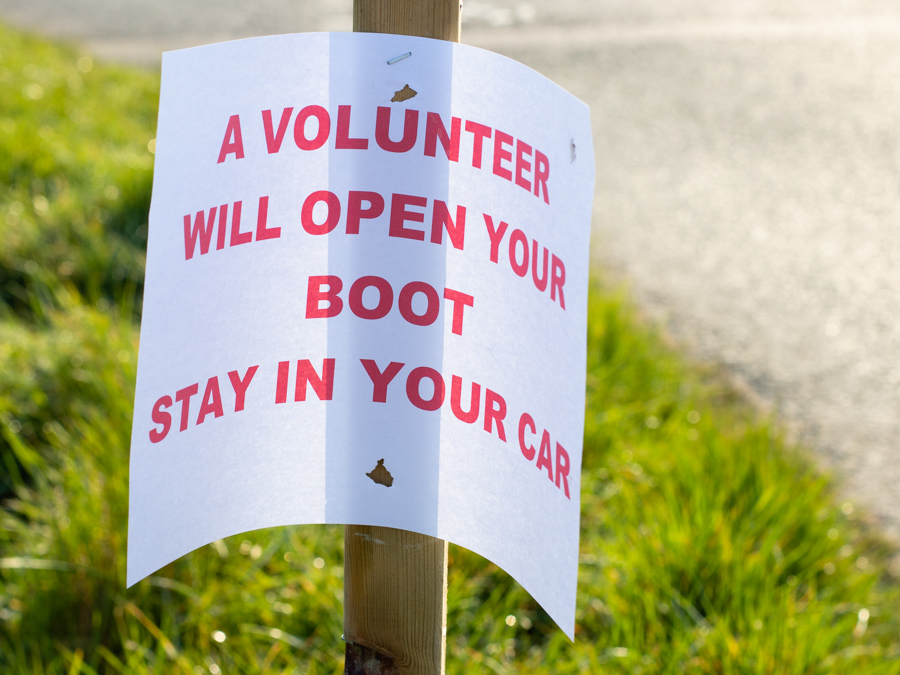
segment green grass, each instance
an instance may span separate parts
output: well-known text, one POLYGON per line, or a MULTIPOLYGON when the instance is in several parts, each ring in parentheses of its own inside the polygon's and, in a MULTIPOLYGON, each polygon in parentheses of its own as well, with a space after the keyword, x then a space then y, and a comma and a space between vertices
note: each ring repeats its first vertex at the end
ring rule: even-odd
MULTIPOLYGON (((0 27, 0 474, 0 673, 338 673, 341 669, 342 527, 283 527, 234 537, 192 553, 132 588, 124 590, 127 470, 140 296, 158 80, 155 75, 92 64, 85 56, 0 27)), ((509 576, 470 552, 451 546, 447 672, 452 673, 900 673, 899 585, 888 569, 890 552, 852 505, 836 502, 832 486, 782 436, 778 428, 745 405, 716 374, 688 364, 638 318, 624 296, 598 284, 591 295, 580 574, 576 642, 570 642, 509 576)))
POLYGON ((123 284, 130 283, 132 294, 142 283, 152 164, 148 143, 154 136, 159 78, 151 74, 94 65, 90 57, 62 51, 52 45, 0 27, 0 178, 0 301, 20 313, 47 299, 40 289, 66 280, 93 301, 102 295, 120 295, 123 284))

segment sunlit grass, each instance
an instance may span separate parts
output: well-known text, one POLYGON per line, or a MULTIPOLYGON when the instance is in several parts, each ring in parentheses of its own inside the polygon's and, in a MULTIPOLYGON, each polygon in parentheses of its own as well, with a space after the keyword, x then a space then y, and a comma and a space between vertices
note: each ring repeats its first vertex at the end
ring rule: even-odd
MULTIPOLYGON (((194 552, 126 591, 124 585, 128 460, 145 229, 158 80, 153 75, 103 67, 84 57, 0 27, 0 476, 7 484, 0 518, 0 673, 336 673, 341 671, 342 527, 283 527, 233 537, 194 552)), ((513 579, 470 552, 450 547, 448 673, 900 673, 897 581, 887 572, 887 550, 864 524, 858 508, 836 501, 829 483, 795 450, 787 447, 778 428, 748 407, 715 373, 689 365, 635 316, 626 298, 598 284, 591 297, 580 570, 576 642, 569 642, 513 579)))
POLYGON ((148 145, 155 135, 158 76, 95 64, 88 55, 64 50, 0 26, 0 225, 0 303, 21 312, 49 298, 41 289, 62 279, 77 286, 91 300, 115 294, 129 281, 133 293, 142 284, 146 226, 153 158, 148 145))

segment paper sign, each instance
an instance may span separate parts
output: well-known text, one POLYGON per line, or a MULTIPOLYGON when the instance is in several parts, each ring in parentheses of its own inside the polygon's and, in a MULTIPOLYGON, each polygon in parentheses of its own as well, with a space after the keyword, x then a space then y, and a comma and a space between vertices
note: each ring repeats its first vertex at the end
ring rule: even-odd
POLYGON ((132 445, 127 581, 129 585, 203 544, 247 530, 298 523, 350 523, 407 529, 455 542, 495 562, 522 584, 568 634, 573 636, 578 557, 580 472, 583 434, 589 229, 594 169, 588 108, 542 76, 497 54, 443 41, 376 34, 305 34, 252 39, 166 53, 163 68, 132 445))

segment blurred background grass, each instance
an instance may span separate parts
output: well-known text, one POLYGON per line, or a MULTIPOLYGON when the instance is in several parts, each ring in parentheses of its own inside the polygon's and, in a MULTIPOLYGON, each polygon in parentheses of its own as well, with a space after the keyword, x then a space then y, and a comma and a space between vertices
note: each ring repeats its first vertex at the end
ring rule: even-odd
MULTIPOLYGON (((288 527, 242 534, 200 549, 126 591, 124 577, 129 443, 159 76, 95 63, 90 56, 0 27, 0 542, 0 673, 341 673, 342 527, 288 527)), ((507 574, 463 549, 451 546, 447 670, 451 673, 900 673, 899 587, 890 566, 892 552, 851 503, 838 501, 830 484, 797 449, 787 446, 778 427, 743 402, 717 373, 685 363, 634 311, 622 294, 596 284, 590 302, 588 394, 583 475, 581 559, 576 640, 573 645, 507 574)))

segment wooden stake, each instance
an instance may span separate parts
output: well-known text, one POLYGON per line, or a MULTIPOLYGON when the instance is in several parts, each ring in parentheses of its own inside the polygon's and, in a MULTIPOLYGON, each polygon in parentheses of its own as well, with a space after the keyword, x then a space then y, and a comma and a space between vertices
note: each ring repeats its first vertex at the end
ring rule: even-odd
MULTIPOLYGON (((345 529, 344 596, 344 638, 346 642, 345 675, 442 675, 444 670, 446 639, 447 541, 411 532, 389 528, 347 525, 345 529)), ((460 42, 460 0, 354 0, 353 27, 354 32, 390 33, 440 39, 460 42)))
POLYGON ((347 642, 345 675, 387 675, 411 673, 429 675, 443 674, 446 639, 447 543, 443 540, 407 531, 381 527, 347 525, 345 530, 344 637, 347 642))
POLYGON ((461 6, 460 0, 354 0, 353 17, 353 32, 389 33, 425 37, 460 42, 460 28, 461 6))

